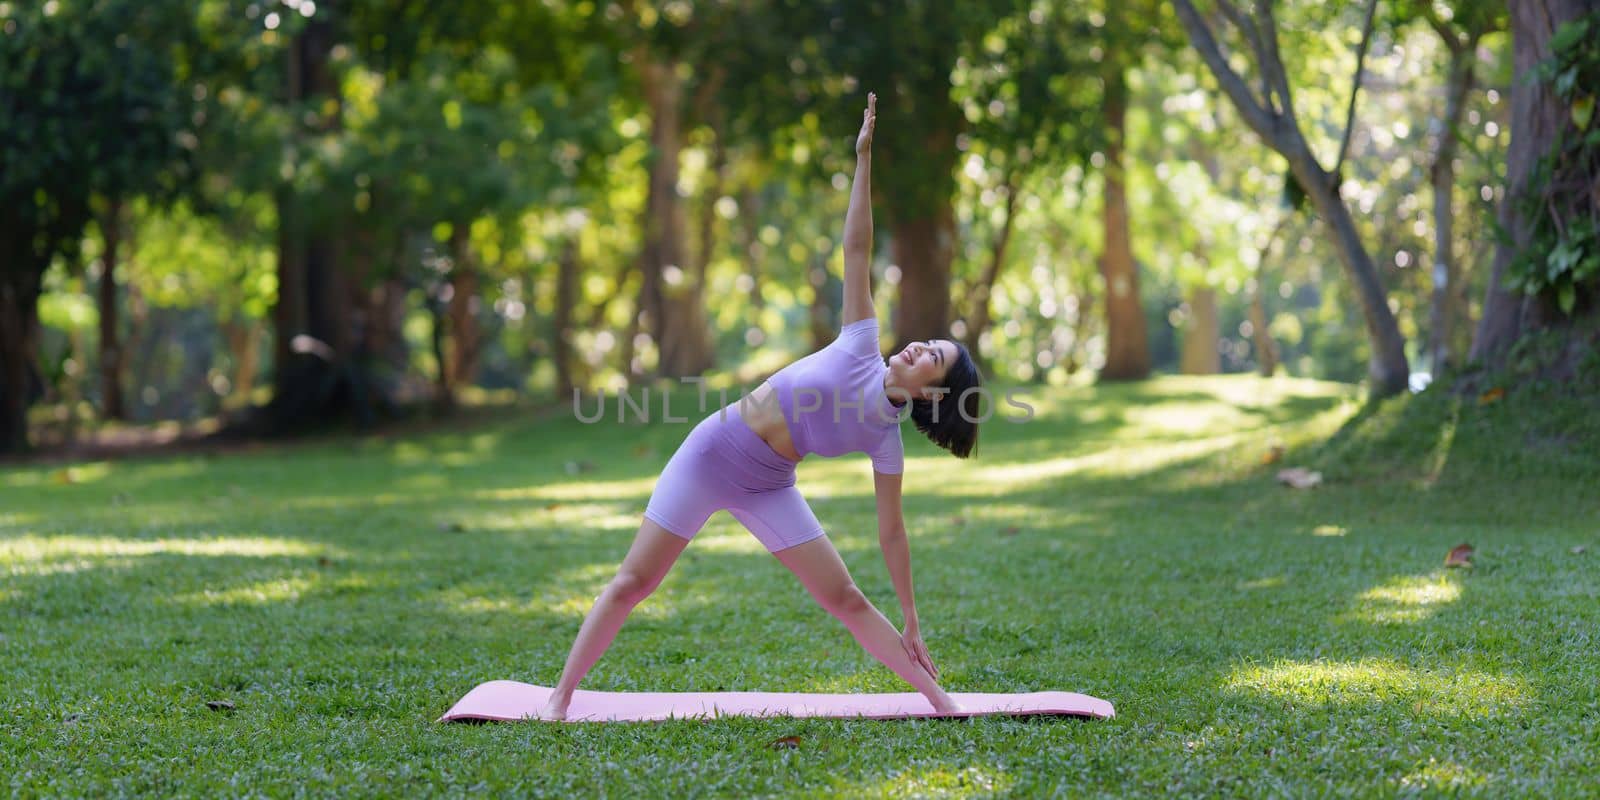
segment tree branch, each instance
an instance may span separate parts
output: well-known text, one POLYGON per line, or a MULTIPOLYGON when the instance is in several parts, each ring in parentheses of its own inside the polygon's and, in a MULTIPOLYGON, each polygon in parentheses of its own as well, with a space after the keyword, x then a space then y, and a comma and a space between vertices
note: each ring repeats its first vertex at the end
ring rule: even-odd
POLYGON ((1347 111, 1345 129, 1334 165, 1331 171, 1334 175, 1338 174, 1346 157, 1352 136, 1358 96, 1364 72, 1364 62, 1373 32, 1377 0, 1368 0, 1363 29, 1363 33, 1358 47, 1357 60, 1351 93, 1347 111))
POLYGON ((1190 0, 1172 0, 1177 15, 1188 33, 1192 45, 1206 63, 1222 88, 1228 95, 1248 125, 1270 143, 1278 144, 1277 115, 1273 114, 1256 99, 1242 78, 1228 63, 1215 37, 1190 0))
POLYGON ((1258 4, 1257 10, 1261 23, 1261 36, 1264 53, 1262 60, 1262 69, 1266 80, 1280 98, 1282 115, 1289 120, 1296 119, 1290 87, 1278 47, 1278 36, 1270 0, 1262 0, 1258 4))
POLYGON ((1423 18, 1442 40, 1447 48, 1454 55, 1459 54, 1465 45, 1450 24, 1439 17, 1430 4, 1423 4, 1421 8, 1421 14, 1423 18))

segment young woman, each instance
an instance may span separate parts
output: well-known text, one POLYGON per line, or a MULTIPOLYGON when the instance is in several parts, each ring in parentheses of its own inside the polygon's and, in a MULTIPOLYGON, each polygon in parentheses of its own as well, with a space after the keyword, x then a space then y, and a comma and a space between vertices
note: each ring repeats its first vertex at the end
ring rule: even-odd
POLYGON ((899 422, 908 402, 916 428, 961 459, 971 454, 977 431, 979 375, 965 347, 945 339, 911 343, 886 362, 880 353, 870 285, 872 226, 870 203, 871 142, 875 124, 875 95, 870 94, 856 148, 858 159, 844 229, 845 292, 841 333, 833 343, 779 371, 753 393, 703 419, 674 454, 656 484, 636 537, 620 568, 584 620, 542 718, 564 720, 575 688, 610 644, 632 609, 653 591, 712 513, 726 509, 759 539, 827 611, 842 621, 863 648, 921 692, 938 711, 958 710, 951 697, 937 684, 938 672, 923 641, 914 600, 908 544, 901 503, 903 459, 899 422), (858 590, 835 548, 795 485, 796 465, 808 453, 831 457, 850 452, 868 452, 873 466, 880 545, 900 604, 905 626, 901 632, 858 590))

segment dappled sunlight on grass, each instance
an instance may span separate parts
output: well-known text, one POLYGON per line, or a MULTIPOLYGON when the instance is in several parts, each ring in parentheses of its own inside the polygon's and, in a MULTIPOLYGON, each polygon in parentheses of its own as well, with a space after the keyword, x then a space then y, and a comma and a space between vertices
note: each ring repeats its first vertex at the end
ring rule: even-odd
MULTIPOLYGON (((891 672, 873 659, 870 666, 850 673, 821 675, 805 681, 796 691, 828 694, 873 693, 889 691, 898 692, 914 691, 912 687, 902 682, 891 672), (881 684, 886 678, 895 681, 897 688, 884 689, 881 684)), ((856 658, 858 651, 862 659, 870 659, 853 640, 839 639, 834 647, 851 649, 849 656, 856 658)), ((836 661, 832 668, 837 668, 836 661)))
POLYGON ((859 797, 879 797, 892 798, 911 797, 920 798, 992 796, 1005 793, 1014 787, 1016 780, 1010 773, 993 767, 975 765, 959 769, 946 766, 930 768, 909 768, 873 786, 851 788, 849 795, 859 797))
POLYGON ((659 476, 652 473, 641 477, 629 479, 563 482, 519 487, 480 490, 469 493, 468 497, 489 500, 562 501, 633 500, 643 503, 648 498, 659 476))
POLYGON ((1418 713, 1486 716, 1529 705, 1533 693, 1520 677, 1463 669, 1414 669, 1394 661, 1382 659, 1364 659, 1359 661, 1282 662, 1272 666, 1240 666, 1223 683, 1228 690, 1257 694, 1305 706, 1335 706, 1397 704, 1418 713))
POLYGON ((273 503, 287 509, 303 511, 342 511, 349 510, 353 503, 357 502, 366 507, 391 507, 436 502, 440 499, 440 495, 388 491, 382 492, 363 493, 358 499, 347 495, 307 495, 277 500, 273 503))
MULTIPOLYGON (((981 719, 968 722, 733 719, 645 726, 431 725, 467 689, 494 678, 554 683, 585 615, 623 561, 661 468, 690 425, 589 426, 561 417, 486 421, 487 433, 337 437, 180 460, 119 460, 91 484, 50 483, 55 466, 0 468, 0 683, 14 688, 0 763, 16 794, 222 794, 246 784, 265 794, 454 794, 595 796, 623 788, 643 796, 1230 796, 1421 794, 1582 797, 1594 762, 1597 608, 1591 465, 1481 479, 1496 463, 1459 470, 1524 439, 1520 431, 1486 441, 1486 422, 1505 408, 1465 405, 1443 478, 1425 495, 1360 460, 1313 492, 1279 488, 1262 456, 1281 444, 1283 465, 1326 469, 1316 442, 1337 428, 1348 387, 1244 377, 1160 378, 1136 384, 1027 388, 1027 400, 1051 411, 1027 426, 990 421, 975 459, 955 460, 906 426, 905 511, 923 633, 951 691, 1081 691, 1119 704, 1119 720, 981 719), (1443 548, 1467 540, 1483 547, 1476 570, 1443 570, 1443 548)), ((716 512, 589 674, 583 689, 641 691, 907 692, 911 687, 876 661, 730 513, 716 512)), ((879 547, 870 461, 855 454, 803 463, 798 483, 865 595, 898 626, 903 618, 879 547)))
POLYGON ((1355 619, 1376 623, 1405 623, 1421 621, 1433 616, 1444 606, 1457 600, 1461 593, 1460 581, 1441 570, 1425 575, 1397 577, 1382 585, 1365 592, 1358 597, 1358 607, 1351 612, 1355 619))
POLYGON ((734 530, 723 532, 713 532, 709 524, 695 539, 690 545, 691 551, 697 552, 746 555, 762 555, 767 553, 766 549, 755 536, 740 526, 734 530))
POLYGON ((470 504, 464 507, 469 513, 453 514, 445 525, 456 524, 473 531, 514 532, 544 529, 555 529, 565 534, 584 534, 600 532, 635 531, 643 521, 642 508, 634 509, 633 504, 611 503, 566 503, 552 502, 541 505, 530 503, 519 507, 514 503, 510 509, 492 509, 473 512, 470 504))
POLYGON ((225 589, 209 588, 199 592, 181 594, 171 598, 172 603, 191 607, 230 606, 260 606, 272 603, 297 601, 306 592, 318 584, 319 578, 299 576, 285 576, 278 578, 254 582, 225 589))
POLYGON ((1254 421, 1238 408, 1220 405, 1208 399, 1184 402, 1166 401, 1155 405, 1130 407, 1126 412, 1125 424, 1138 430, 1141 437, 1168 438, 1172 436, 1198 436, 1222 431, 1254 426, 1254 421))
POLYGON ((986 487, 1002 494, 1039 487, 1077 473, 1111 476, 1124 475, 1129 476, 1170 466, 1188 460, 1213 456, 1226 451, 1240 439, 1236 434, 1162 445, 1149 445, 1129 450, 1109 449, 1073 456, 976 468, 965 478, 974 487, 986 487))
MULTIPOLYGON (((46 488, 55 487, 68 488, 75 485, 90 484, 102 481, 112 473, 111 464, 107 462, 92 462, 59 467, 40 467, 0 473, 0 488, 46 488)), ((174 467, 185 468, 184 464, 168 464, 155 467, 170 472, 174 467)), ((192 467, 186 470, 192 473, 192 467)))
POLYGON ((1483 773, 1453 761, 1443 761, 1430 757, 1427 764, 1402 776, 1397 782, 1403 791, 1411 792, 1422 791, 1436 792, 1443 791, 1453 794, 1458 792, 1480 790, 1489 785, 1489 778, 1483 773))
POLYGON ((338 550, 327 545, 286 538, 270 538, 264 537, 191 539, 187 538, 129 539, 64 535, 46 537, 28 535, 0 540, 0 562, 12 575, 37 574, 59 571, 61 562, 79 565, 66 571, 101 566, 114 560, 157 555, 175 555, 221 557, 303 557, 336 555, 338 550))
POLYGON ((1274 576, 1241 582, 1237 587, 1241 590, 1251 591, 1256 590, 1282 588, 1287 585, 1286 579, 1282 576, 1274 576))
POLYGON ((502 444, 503 436, 502 432, 486 432, 468 436, 450 435, 394 442, 389 448, 388 457, 391 462, 401 465, 436 465, 442 467, 457 467, 474 465, 492 457, 502 444))

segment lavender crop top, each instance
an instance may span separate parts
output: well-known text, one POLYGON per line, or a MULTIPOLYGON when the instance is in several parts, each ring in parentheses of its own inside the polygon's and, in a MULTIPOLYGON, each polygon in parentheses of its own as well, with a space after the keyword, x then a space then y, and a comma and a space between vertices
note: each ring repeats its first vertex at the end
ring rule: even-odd
POLYGON ((838 337, 826 347, 794 362, 768 378, 776 393, 795 448, 801 457, 814 453, 828 458, 852 452, 867 452, 875 471, 888 474, 903 473, 903 451, 899 423, 903 405, 895 406, 882 387, 888 366, 879 349, 879 328, 876 318, 867 318, 843 326, 838 337))

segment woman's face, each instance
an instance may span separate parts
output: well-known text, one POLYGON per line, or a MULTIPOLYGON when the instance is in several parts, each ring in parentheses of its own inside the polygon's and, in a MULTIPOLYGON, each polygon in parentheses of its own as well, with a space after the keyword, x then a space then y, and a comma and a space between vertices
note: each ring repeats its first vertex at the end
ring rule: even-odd
POLYGON ((889 359, 889 367, 894 384, 903 387, 914 394, 918 393, 925 387, 939 385, 943 380, 950 366, 960 353, 952 341, 939 339, 911 343, 889 359))

